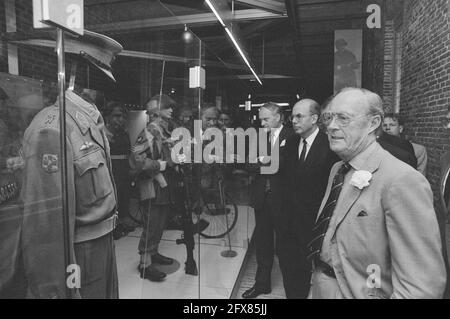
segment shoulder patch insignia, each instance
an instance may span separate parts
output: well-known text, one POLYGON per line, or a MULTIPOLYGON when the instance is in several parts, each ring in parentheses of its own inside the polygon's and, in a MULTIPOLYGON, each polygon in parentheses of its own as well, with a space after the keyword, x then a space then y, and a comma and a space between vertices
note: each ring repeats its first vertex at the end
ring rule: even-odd
POLYGON ((88 130, 90 125, 88 120, 85 115, 84 116, 81 112, 77 111, 76 114, 76 118, 78 122, 82 128, 83 131, 87 131, 88 130))
POLYGON ((45 172, 49 173, 49 174, 58 172, 59 169, 58 156, 57 154, 44 154, 42 158, 42 167, 45 172))

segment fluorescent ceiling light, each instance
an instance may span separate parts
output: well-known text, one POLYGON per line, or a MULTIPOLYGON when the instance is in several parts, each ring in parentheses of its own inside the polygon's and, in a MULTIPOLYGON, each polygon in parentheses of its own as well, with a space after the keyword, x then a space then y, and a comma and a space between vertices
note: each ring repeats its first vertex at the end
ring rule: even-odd
POLYGON ((205 0, 205 1, 208 5, 221 24, 224 28, 227 34, 231 40, 241 56, 245 63, 248 67, 259 83, 261 85, 262 85, 262 81, 251 66, 249 62, 244 53, 235 39, 233 35, 224 22, 210 1, 211 0, 205 0))
POLYGON ((225 30, 232 41, 234 45, 240 54, 242 58, 259 83, 262 85, 262 82, 254 70, 251 66, 249 62, 244 53, 238 44, 230 30, 226 27, 225 26, 225 30))
POLYGON ((205 0, 205 1, 213 12, 223 27, 225 27, 225 23, 224 22, 214 7, 210 1, 211 0, 205 0))
MULTIPOLYGON (((288 106, 291 104, 287 103, 275 103, 278 105, 282 107, 288 106)), ((266 103, 261 103, 259 104, 252 104, 252 107, 261 107, 266 103)), ((240 108, 244 108, 245 106, 245 104, 240 104, 239 106, 240 108)))

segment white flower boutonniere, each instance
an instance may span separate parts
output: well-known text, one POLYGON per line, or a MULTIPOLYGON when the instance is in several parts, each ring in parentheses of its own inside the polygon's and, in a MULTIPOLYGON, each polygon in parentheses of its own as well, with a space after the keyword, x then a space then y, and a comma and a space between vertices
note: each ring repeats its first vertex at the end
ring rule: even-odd
POLYGON ((366 171, 356 171, 353 175, 351 179, 350 184, 355 187, 356 187, 361 190, 370 185, 370 183, 369 183, 372 179, 372 175, 370 172, 366 171))

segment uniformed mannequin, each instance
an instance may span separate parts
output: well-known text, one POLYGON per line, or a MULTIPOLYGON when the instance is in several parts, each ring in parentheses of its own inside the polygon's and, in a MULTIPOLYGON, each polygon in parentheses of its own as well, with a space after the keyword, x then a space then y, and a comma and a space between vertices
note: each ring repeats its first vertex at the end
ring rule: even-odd
MULTIPOLYGON (((95 104, 88 101, 75 92, 66 90, 66 101, 67 185, 68 189, 69 247, 64 245, 64 237, 61 177, 61 152, 58 104, 47 107, 37 114, 25 133, 23 142, 25 162, 23 185, 21 194, 24 202, 24 216, 21 245, 30 298, 67 298, 71 297, 92 298, 118 298, 118 284, 114 244, 112 233, 115 226, 117 203, 116 189, 112 175, 109 143, 106 137, 103 119, 95 104), (81 278, 75 276, 66 281, 64 253, 68 251, 70 262, 79 272, 71 270, 70 274, 81 273, 81 278), (80 286, 76 283, 80 278, 80 286)), ((66 52, 79 53, 113 79, 109 65, 116 54, 122 50, 120 44, 105 36, 85 31, 85 35, 79 39, 66 41, 66 52)))

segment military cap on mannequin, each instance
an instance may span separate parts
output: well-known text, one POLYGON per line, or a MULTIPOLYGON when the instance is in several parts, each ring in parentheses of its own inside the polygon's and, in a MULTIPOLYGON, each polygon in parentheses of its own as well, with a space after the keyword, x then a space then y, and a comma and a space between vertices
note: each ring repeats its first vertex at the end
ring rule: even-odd
MULTIPOLYGON (((87 30, 85 30, 83 36, 77 37, 68 33, 65 33, 65 53, 71 53, 78 54, 87 60, 96 67, 102 71, 111 79, 115 81, 112 71, 111 65, 115 59, 115 58, 124 48, 116 41, 104 35, 87 30)), ((56 34, 54 30, 50 31, 41 31, 32 32, 26 39, 10 39, 11 43, 42 46, 49 47, 55 47, 56 43, 56 34)))

